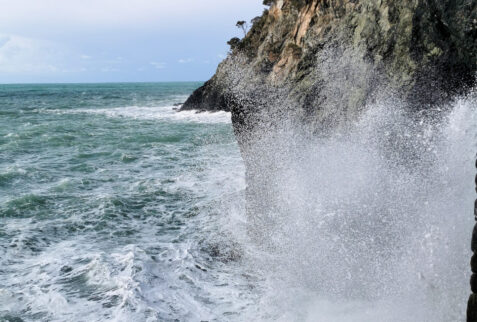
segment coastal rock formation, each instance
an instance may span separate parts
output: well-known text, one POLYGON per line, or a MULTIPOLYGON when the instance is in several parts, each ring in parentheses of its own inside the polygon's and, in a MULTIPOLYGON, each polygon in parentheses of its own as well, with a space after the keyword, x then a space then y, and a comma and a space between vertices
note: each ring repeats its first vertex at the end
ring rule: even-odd
MULTIPOLYGON (((477 67, 477 0, 267 0, 263 2, 270 6, 261 16, 253 19, 253 26, 243 39, 231 39, 231 53, 219 66, 215 75, 191 95, 181 109, 214 110, 231 110, 234 128, 247 168, 247 210, 259 209, 263 216, 252 217, 252 225, 267 225, 256 221, 268 221, 267 211, 273 212, 274 197, 272 176, 273 170, 283 166, 277 158, 285 149, 289 153, 300 146, 281 136, 277 127, 295 127, 297 123, 304 132, 313 135, 345 127, 358 117, 368 105, 385 97, 394 97, 411 111, 425 111, 440 105, 465 92, 474 86, 477 67)), ((469 321, 477 321, 477 297, 473 294, 469 301, 469 321)), ((473 276, 472 290, 477 292, 477 279, 473 276)))
MULTIPOLYGON (((182 109, 215 110, 232 110, 238 85, 241 97, 251 98, 250 89, 257 85, 279 87, 288 86, 287 97, 292 97, 296 109, 305 109, 313 114, 337 114, 324 108, 324 100, 329 100, 328 83, 340 67, 340 86, 347 89, 345 100, 340 96, 341 109, 354 111, 364 104, 375 87, 370 81, 370 76, 359 65, 367 64, 372 67, 372 71, 380 76, 379 83, 386 82, 407 100, 422 104, 435 103, 454 95, 472 84, 477 64, 477 1, 471 0, 442 1, 430 0, 276 0, 270 1, 271 7, 253 21, 253 25, 244 39, 231 41, 231 55, 220 64, 215 75, 192 95, 184 105, 182 109), (244 70, 248 71, 247 78, 238 76, 244 70), (347 57, 348 61, 343 63, 342 57, 347 57), (345 75, 347 67, 349 75, 345 75)), ((255 112, 243 106, 233 114, 255 112)), ((337 113, 343 117, 348 113, 337 113)), ((245 120, 242 116, 235 120, 245 120)))

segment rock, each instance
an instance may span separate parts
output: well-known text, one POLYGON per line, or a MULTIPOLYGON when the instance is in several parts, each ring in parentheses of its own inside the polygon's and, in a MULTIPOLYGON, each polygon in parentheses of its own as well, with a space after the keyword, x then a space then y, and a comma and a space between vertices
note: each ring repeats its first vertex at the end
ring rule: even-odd
POLYGON ((222 86, 216 84, 217 80, 213 78, 195 91, 193 93, 186 101, 182 106, 181 110, 217 111, 220 110, 229 111, 230 109, 226 101, 222 86))
POLYGON ((476 198, 474 205, 474 216, 476 219, 477 221, 477 200, 476 198))
POLYGON ((472 234, 471 247, 472 252, 477 252, 477 223, 474 227, 472 234))
POLYGON ((383 95, 396 97, 411 109, 424 110, 452 99, 456 95, 464 93, 474 84, 477 67, 477 0, 340 0, 334 1, 312 0, 275 0, 253 24, 247 35, 233 46, 229 55, 218 67, 214 76, 188 98, 180 110, 224 110, 232 112, 232 121, 247 169, 247 185, 249 190, 260 191, 260 185, 270 184, 266 179, 256 179, 271 166, 255 157, 256 153, 247 148, 254 130, 268 133, 285 122, 303 124, 307 133, 322 133, 346 126, 356 120, 368 105, 383 95))
POLYGON ((468 302, 467 311, 467 322, 477 322, 477 296, 476 294, 472 294, 469 298, 468 302))
MULTIPOLYGON (((273 213, 274 196, 272 179, 268 175, 281 166, 275 162, 273 156, 280 153, 280 145, 289 151, 285 141, 273 137, 274 130, 285 124, 299 124, 305 133, 320 134, 347 126, 357 119, 367 106, 379 99, 381 95, 396 97, 408 110, 421 112, 446 103, 474 86, 477 67, 477 0, 335 0, 266 0, 271 6, 255 22, 244 39, 229 42, 232 46, 230 54, 218 67, 214 76, 188 98, 180 110, 224 110, 232 112, 232 121, 246 167, 247 193, 247 209, 260 209, 261 214, 273 213), (256 133, 268 133, 268 140, 255 145, 256 133)), ((477 321, 477 297, 474 293, 469 300, 468 321, 477 321)), ((471 250, 477 252, 477 225, 473 232, 471 250)), ((473 292, 477 290, 476 278, 473 274, 471 285, 473 292)), ((263 219, 251 217, 252 224, 263 219)))
POLYGON ((473 273, 477 273, 477 254, 474 253, 471 259, 471 269, 473 273))
MULTIPOLYGON (((391 87, 398 89, 406 100, 423 105, 438 103, 464 91, 473 83, 477 60, 477 0, 420 0, 412 1, 374 0, 306 1, 280 0, 273 3, 253 25, 248 34, 236 45, 227 59, 220 64, 214 77, 191 95, 181 109, 218 110, 232 110, 234 96, 229 93, 239 90, 239 94, 248 98, 252 97, 254 85, 288 86, 295 103, 294 109, 306 109, 319 114, 329 113, 323 109, 323 97, 328 95, 326 85, 333 73, 326 65, 331 57, 343 58, 350 49, 356 62, 366 62, 376 70, 391 87), (239 76, 244 70, 250 71, 245 78, 239 76)), ((344 107, 352 114, 362 106, 373 89, 367 78, 361 79, 360 70, 355 75, 340 81, 342 86, 349 88, 350 94, 344 107)), ((245 105, 236 109, 235 113, 254 113, 263 109, 252 110, 245 105)), ((343 117, 348 113, 332 113, 343 117)), ((236 117, 237 121, 246 118, 236 117)))
POLYGON ((477 274, 472 274, 470 281, 471 289, 473 293, 477 293, 477 274))
POLYGON ((74 270, 73 269, 73 268, 69 266, 65 265, 67 266, 64 266, 60 269, 61 273, 65 273, 63 274, 69 273, 74 270))

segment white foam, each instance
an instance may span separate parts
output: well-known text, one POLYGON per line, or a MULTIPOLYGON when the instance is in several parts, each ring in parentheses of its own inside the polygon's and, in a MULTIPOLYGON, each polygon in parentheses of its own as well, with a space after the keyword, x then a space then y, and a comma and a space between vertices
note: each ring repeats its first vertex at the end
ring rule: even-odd
POLYGON ((153 107, 127 106, 127 107, 88 109, 75 109, 63 110, 59 109, 45 110, 42 112, 62 114, 92 114, 103 115, 112 118, 127 118, 143 120, 165 120, 181 122, 206 123, 231 123, 231 113, 223 111, 211 112, 200 112, 195 110, 183 111, 177 111, 174 106, 153 107))

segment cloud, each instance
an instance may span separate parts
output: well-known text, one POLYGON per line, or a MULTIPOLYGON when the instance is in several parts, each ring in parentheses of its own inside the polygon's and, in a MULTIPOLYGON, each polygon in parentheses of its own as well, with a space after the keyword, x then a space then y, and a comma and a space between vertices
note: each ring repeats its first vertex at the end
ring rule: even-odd
MULTIPOLYGON (((86 61, 90 62, 91 56, 77 53, 70 49, 58 43, 50 41, 14 35, 0 35, 0 72, 4 75, 22 75, 30 79, 35 76, 50 76, 75 73, 82 73, 89 70, 82 64, 86 61)), ((2 77, 2 81, 9 78, 2 77)))
POLYGON ((151 65, 155 67, 153 68, 160 69, 164 69, 166 67, 166 63, 162 62, 150 62, 151 65))
POLYGON ((180 59, 179 58, 178 63, 183 64, 185 64, 190 63, 194 61, 194 59, 190 58, 186 58, 188 59, 180 59))
POLYGON ((173 1, 155 0, 135 0, 133 6, 129 0, 0 0, 0 22, 0 82, 89 81, 117 79, 132 80, 156 80, 207 79, 213 74, 218 58, 213 58, 219 53, 227 50, 226 41, 240 32, 234 25, 237 20, 249 20, 263 11, 262 0, 225 1, 221 0, 177 0, 173 1), (191 66, 197 62, 197 68, 178 68, 182 66, 191 66), (119 72, 108 74, 106 70, 120 69, 119 72), (203 61, 210 60, 209 66, 203 61))
POLYGON ((62 70, 60 65, 66 52, 60 45, 47 41, 12 35, 0 35, 0 72, 7 73, 55 73, 62 70))

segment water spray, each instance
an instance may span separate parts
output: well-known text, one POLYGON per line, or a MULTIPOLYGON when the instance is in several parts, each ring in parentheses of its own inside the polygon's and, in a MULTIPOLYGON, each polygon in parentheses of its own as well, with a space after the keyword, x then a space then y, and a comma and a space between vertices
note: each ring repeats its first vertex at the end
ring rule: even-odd
MULTIPOLYGON (((473 322, 477 321, 477 260, 477 223, 473 229, 471 245, 471 249, 473 253, 471 260, 471 265, 472 275, 470 280, 470 284, 472 293, 469 298, 467 310, 467 322, 473 322)), ((474 215, 477 222, 477 199, 474 205, 474 215)), ((475 179, 476 187, 477 192, 477 174, 475 179)), ((477 167, 477 160, 476 162, 476 169, 477 167)))

